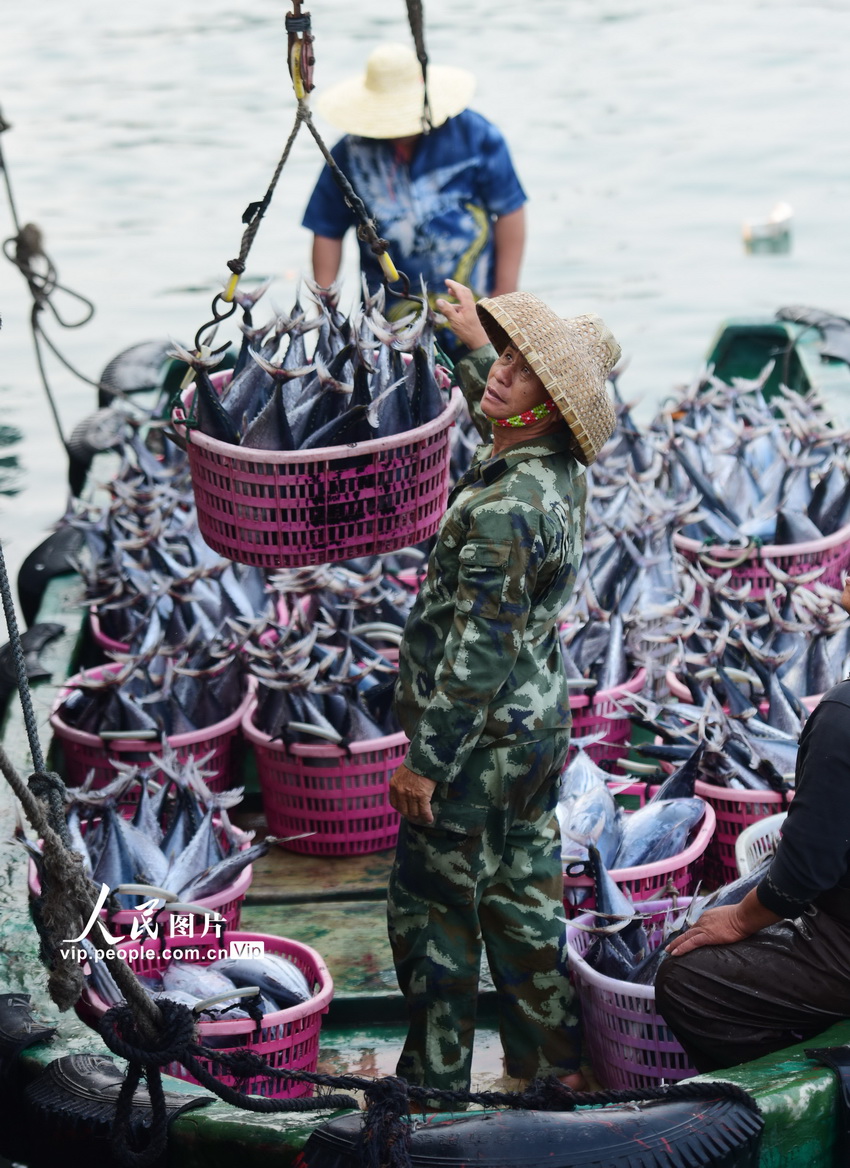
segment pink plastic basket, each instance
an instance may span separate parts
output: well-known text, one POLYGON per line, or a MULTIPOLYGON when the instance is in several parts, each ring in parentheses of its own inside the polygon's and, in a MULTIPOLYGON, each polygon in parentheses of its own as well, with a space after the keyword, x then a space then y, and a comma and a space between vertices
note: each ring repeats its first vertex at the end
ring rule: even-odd
MULTIPOLYGON (((436 419, 407 433, 362 443, 292 452, 258 451, 223 443, 185 425, 186 413, 179 406, 174 415, 175 430, 187 438, 189 463, 201 534, 210 547, 234 561, 270 568, 318 564, 392 551, 420 542, 437 532, 449 490, 450 430, 464 400, 461 391, 455 388, 445 409, 436 419)), ((229 373, 212 378, 217 389, 226 385, 229 373)), ((185 397, 186 409, 191 402, 191 389, 185 397)))
POLYGON ((707 547, 698 541, 674 533, 674 545, 688 561, 700 564, 707 575, 716 578, 730 570, 729 588, 738 588, 747 583, 751 584, 750 599, 756 600, 775 587, 776 581, 765 566, 764 561, 769 560, 789 576, 798 576, 820 565, 823 571, 817 582, 841 590, 844 571, 850 566, 850 524, 830 535, 804 543, 783 545, 750 546, 744 549, 719 545, 707 547))
MULTIPOLYGON (((716 819, 714 809, 710 801, 706 799, 707 804, 703 818, 695 828, 689 845, 680 854, 653 863, 610 871, 610 876, 634 903, 645 901, 662 895, 671 883, 683 895, 689 895, 703 876, 703 859, 715 830, 716 819)), ((595 898, 592 878, 588 876, 570 876, 564 875, 565 900, 564 905, 568 919, 576 918, 579 913, 595 908, 595 898), (590 890, 579 906, 573 905, 567 898, 568 890, 581 888, 590 890)))
POLYGON ((105 634, 102 630, 100 619, 95 606, 90 606, 89 611, 89 628, 94 642, 103 650, 112 652, 125 653, 129 651, 129 644, 114 639, 105 634))
MULTIPOLYGON (((104 666, 84 671, 72 678, 57 694, 50 716, 50 724, 62 747, 64 762, 64 778, 68 786, 82 785, 90 771, 94 771, 93 788, 103 787, 117 777, 111 760, 147 766, 151 765, 150 755, 162 754, 162 743, 129 738, 105 741, 96 735, 67 726, 60 716, 59 709, 63 701, 79 682, 87 677, 97 679, 107 672, 120 670, 121 664, 110 663, 104 666)), ((250 701, 251 688, 231 715, 214 725, 187 733, 168 736, 168 743, 182 761, 191 755, 200 758, 213 752, 204 765, 205 770, 212 772, 206 781, 211 790, 220 791, 229 787, 233 771, 233 750, 243 715, 250 701)), ((158 771, 152 777, 160 777, 158 771)))
MULTIPOLYGON (((249 864, 238 874, 237 878, 219 892, 208 897, 198 898, 192 902, 200 907, 219 914, 225 918, 226 923, 225 928, 231 930, 239 929, 242 905, 253 878, 253 865, 249 864)), ((129 936, 134 924, 144 919, 136 909, 122 909, 110 916, 104 907, 100 914, 112 935, 129 936)), ((31 897, 38 897, 42 891, 35 863, 31 857, 28 862, 28 886, 31 897)), ((167 915, 163 912, 161 920, 167 915)))
MULTIPOLYGON (((656 1009, 654 986, 638 985, 606 977, 595 970, 583 959, 595 935, 567 924, 567 954, 582 1011, 583 1027, 591 1063, 598 1079, 609 1089, 628 1089, 660 1086, 662 1082, 673 1082, 697 1075, 684 1051, 656 1009)), ((650 936, 650 943, 654 949, 662 942, 661 926, 673 900, 659 900, 641 904, 641 912, 652 914, 651 920, 658 926, 650 936)), ((597 919, 589 913, 576 919, 576 924, 593 925, 597 919)), ((692 898, 684 897, 678 900, 677 908, 685 909, 692 898)))
POLYGON ((350 743, 346 751, 332 744, 312 745, 288 744, 272 739, 253 724, 254 701, 243 716, 243 734, 254 747, 265 812, 270 833, 283 836, 312 832, 311 836, 281 845, 290 850, 311 855, 339 856, 370 853, 394 847, 401 817, 389 804, 389 779, 405 757, 408 741, 402 732, 372 740, 350 743))
MULTIPOLYGON (((263 942, 267 952, 275 952, 291 960, 302 971, 313 988, 313 997, 300 1005, 265 1015, 260 1028, 251 1019, 197 1023, 198 1041, 226 1052, 244 1048, 260 1056, 274 1069, 316 1070, 322 1016, 327 1013, 333 994, 332 978, 321 956, 309 946, 290 939, 264 934, 225 931, 220 940, 212 936, 195 942, 179 939, 184 959, 204 966, 226 954, 231 942, 263 942)), ((209 1057, 198 1059, 205 1068, 223 1083, 256 1095, 293 1098, 312 1094, 312 1084, 264 1075, 258 1075, 238 1082, 216 1062, 215 1052, 211 1049, 209 1057)), ((125 956, 136 975, 159 976, 168 960, 162 954, 177 946, 178 938, 159 938, 139 942, 127 940, 116 945, 116 952, 125 956)), ((88 984, 75 1008, 83 1021, 95 1028, 109 1006, 88 984)), ((167 1073, 190 1082, 198 1082, 179 1063, 172 1063, 162 1069, 167 1073)))
POLYGON ((572 713, 572 737, 577 738, 602 732, 606 734, 605 739, 585 748, 587 754, 598 763, 603 759, 616 761, 628 754, 630 748, 631 724, 629 717, 617 717, 617 701, 627 694, 640 692, 646 680, 646 671, 642 667, 626 683, 605 691, 576 694, 570 696, 570 706, 572 713))
POLYGON ((697 779, 695 793, 705 799, 715 811, 717 827, 706 853, 704 876, 706 885, 711 888, 720 886, 737 878, 738 874, 735 846, 738 837, 744 828, 762 819, 787 809, 789 799, 781 793, 773 791, 754 791, 733 789, 717 786, 697 779))

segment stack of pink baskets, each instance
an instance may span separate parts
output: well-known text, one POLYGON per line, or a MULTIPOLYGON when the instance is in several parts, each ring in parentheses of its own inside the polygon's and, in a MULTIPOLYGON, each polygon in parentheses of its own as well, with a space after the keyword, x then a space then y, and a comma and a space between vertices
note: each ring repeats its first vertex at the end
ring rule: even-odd
POLYGON ((254 725, 253 716, 256 706, 253 701, 245 711, 242 724, 244 736, 254 747, 264 807, 270 834, 287 836, 310 832, 310 836, 283 844, 289 850, 314 855, 335 856, 371 853, 395 846, 400 818, 389 802, 389 778, 405 757, 408 741, 402 732, 371 740, 349 743, 345 749, 330 744, 312 745, 288 744, 271 738, 254 725))
MULTIPOLYGON (((268 1097, 293 1098, 312 1094, 312 1084, 260 1073, 239 1082, 216 1060, 216 1050, 227 1054, 242 1048, 263 1058, 270 1067, 281 1072, 289 1069, 314 1072, 317 1066, 322 1016, 327 1013, 333 994, 333 980, 323 960, 311 947, 290 939, 264 934, 225 931, 220 939, 181 943, 181 960, 206 966, 229 952, 231 943, 260 942, 266 950, 290 959, 305 975, 314 995, 302 1004, 264 1015, 259 1028, 251 1018, 226 1021, 198 1021, 197 1026, 198 1043, 210 1047, 209 1056, 198 1059, 206 1070, 227 1085, 249 1093, 268 1097)), ((159 977, 174 954, 162 937, 139 942, 127 939, 114 947, 138 976, 159 977)), ((82 1020, 96 1028, 109 1006, 89 984, 75 1007, 82 1020)), ((197 1081, 180 1063, 172 1063, 162 1069, 167 1073, 190 1082, 197 1081)))

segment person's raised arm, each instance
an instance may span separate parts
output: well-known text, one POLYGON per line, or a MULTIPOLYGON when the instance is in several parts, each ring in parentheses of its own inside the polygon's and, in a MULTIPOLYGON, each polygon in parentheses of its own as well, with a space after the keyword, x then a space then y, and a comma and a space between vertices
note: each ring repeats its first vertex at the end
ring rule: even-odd
POLYGON ((525 242, 525 209, 523 205, 514 211, 499 217, 494 221, 494 285, 491 295, 497 296, 518 290, 519 277, 525 242))
POLYGON ((312 263, 314 278, 319 286, 327 288, 335 281, 339 272, 342 260, 343 240, 319 235, 314 235, 312 249, 312 263))
POLYGON ((447 278, 446 284, 456 303, 441 298, 436 301, 437 307, 443 314, 449 327, 470 352, 455 365, 457 379, 466 399, 474 425, 484 441, 492 441, 492 422, 481 412, 481 402, 488 374, 496 355, 478 316, 473 295, 470 289, 456 281, 447 278))

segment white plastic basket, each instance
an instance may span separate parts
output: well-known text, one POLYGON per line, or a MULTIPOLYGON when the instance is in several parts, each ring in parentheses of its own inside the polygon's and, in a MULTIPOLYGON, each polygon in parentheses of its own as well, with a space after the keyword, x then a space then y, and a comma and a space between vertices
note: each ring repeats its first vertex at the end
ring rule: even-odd
POLYGON ((743 876, 753 871, 764 857, 773 853, 781 835, 781 830, 787 815, 786 811, 771 815, 751 824, 742 830, 735 843, 735 858, 739 874, 743 876))

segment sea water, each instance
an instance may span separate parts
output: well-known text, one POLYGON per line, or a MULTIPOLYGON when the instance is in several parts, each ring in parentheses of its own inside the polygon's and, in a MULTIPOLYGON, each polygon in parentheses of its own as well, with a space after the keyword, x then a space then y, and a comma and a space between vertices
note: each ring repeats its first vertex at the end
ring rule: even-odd
MULTIPOLYGON (((528 195, 528 236, 521 283, 565 315, 598 311, 619 337, 627 364, 619 385, 644 421, 675 386, 696 376, 719 323, 728 316, 769 316, 783 304, 802 304, 850 314, 846 260, 850 247, 846 122, 850 87, 843 51, 850 34, 850 8, 839 1, 801 4, 796 0, 537 0, 523 6, 502 0, 424 0, 426 46, 433 61, 473 69, 479 82, 472 106, 503 128, 528 195), (779 200, 793 206, 791 249, 786 254, 748 255, 742 240, 742 221, 764 219, 779 200)), ((76 2, 9 5, 0 36, 0 110, 12 128, 0 138, 20 222, 37 222, 62 283, 94 301, 96 314, 84 328, 63 330, 44 312, 44 327, 72 365, 94 381, 112 356, 140 340, 173 338, 190 344, 240 247, 244 207, 264 195, 293 123, 295 103, 286 67, 285 0, 150 0, 140 5, 76 2)), ((0 536, 11 573, 62 513, 66 498, 66 461, 38 374, 29 329, 31 299, 20 273, 0 259, 0 536)), ((267 301, 289 309, 299 273, 308 269, 309 237, 299 220, 322 161, 316 145, 302 128, 249 257, 247 279, 276 276, 267 301)), ((360 69, 374 43, 410 39, 404 0, 311 0, 318 92, 360 69)), ((45 362, 65 435, 96 406, 96 392, 46 353, 45 362)), ((358 293, 354 245, 348 241, 342 307, 349 307, 358 293)), ((80 318, 81 304, 58 292, 55 305, 69 322, 80 318)), ((0 234, 14 233, 0 176, 0 234)), ((330 143, 339 135, 317 115, 317 125, 330 143)))

